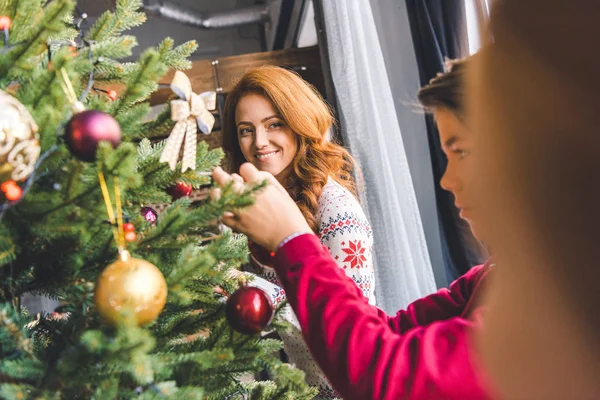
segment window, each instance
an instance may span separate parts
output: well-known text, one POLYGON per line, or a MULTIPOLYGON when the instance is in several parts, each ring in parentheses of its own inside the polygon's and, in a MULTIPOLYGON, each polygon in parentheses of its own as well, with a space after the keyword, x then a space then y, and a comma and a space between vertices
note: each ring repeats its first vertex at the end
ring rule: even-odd
POLYGON ((473 54, 478 51, 481 45, 481 40, 479 28, 481 18, 487 18, 489 15, 489 0, 465 0, 465 7, 467 27, 467 33, 469 50, 469 54, 473 54))

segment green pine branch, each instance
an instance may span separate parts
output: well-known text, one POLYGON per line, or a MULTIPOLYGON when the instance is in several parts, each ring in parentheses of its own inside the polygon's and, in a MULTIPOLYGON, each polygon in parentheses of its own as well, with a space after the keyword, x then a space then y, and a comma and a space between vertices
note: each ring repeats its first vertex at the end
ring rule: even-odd
POLYGON ((110 11, 106 11, 96 20, 95 24, 91 27, 86 36, 87 41, 103 41, 119 35, 123 32, 140 25, 146 21, 146 17, 144 13, 137 11, 143 7, 142 0, 117 0, 116 5, 116 9, 114 12, 110 11))
POLYGON ((46 41, 53 35, 60 35, 61 31, 65 29, 64 18, 72 12, 75 3, 71 0, 54 0, 42 7, 43 0, 36 1, 24 1, 18 3, 17 10, 13 24, 14 40, 19 41, 10 43, 14 47, 0 59, 0 76, 7 82, 16 77, 18 73, 26 73, 32 70, 32 65, 29 61, 29 57, 34 57, 46 49, 46 41), (42 15, 38 22, 35 17, 42 15), (20 26, 24 27, 23 31, 19 31, 20 26))
POLYGON ((39 360, 31 359, 20 359, 16 360, 2 360, 0 363, 0 376, 10 379, 25 381, 35 382, 41 378, 43 374, 43 365, 39 360))
POLYGON ((160 62, 159 54, 154 50, 146 50, 141 56, 138 63, 125 82, 127 86, 123 94, 114 102, 114 106, 111 112, 113 116, 118 117, 135 103, 142 101, 148 98, 150 94, 156 90, 158 86, 156 82, 167 72, 167 67, 160 62))
POLYGON ((127 113, 121 114, 117 119, 121 127, 122 139, 130 141, 135 141, 139 136, 140 127, 143 123, 143 119, 148 115, 151 109, 150 105, 145 102, 134 105, 128 109, 127 113))
POLYGON ((171 110, 169 105, 166 105, 159 113, 154 120, 143 123, 140 128, 138 137, 141 139, 144 138, 150 139, 157 138, 162 138, 168 135, 171 131, 175 124, 175 122, 171 120, 171 110))
POLYGON ((19 4, 19 0, 4 0, 0 1, 0 11, 2 14, 7 16, 11 18, 11 20, 14 20, 19 4))
POLYGON ((0 227, 0 266, 6 265, 16 260, 18 249, 16 245, 12 239, 9 231, 7 231, 6 227, 0 227))
MULTIPOLYGON (((112 59, 120 59, 128 57, 132 55, 132 49, 138 45, 137 40, 134 36, 128 35, 116 37, 111 37, 92 45, 93 54, 96 59, 100 57, 112 59)), ((87 54, 83 53, 86 57, 87 54)))
POLYGON ((161 61, 170 68, 178 70, 185 70, 191 68, 191 63, 188 58, 196 51, 198 46, 195 41, 189 41, 174 48, 174 41, 170 38, 165 38, 158 47, 158 50, 161 61))

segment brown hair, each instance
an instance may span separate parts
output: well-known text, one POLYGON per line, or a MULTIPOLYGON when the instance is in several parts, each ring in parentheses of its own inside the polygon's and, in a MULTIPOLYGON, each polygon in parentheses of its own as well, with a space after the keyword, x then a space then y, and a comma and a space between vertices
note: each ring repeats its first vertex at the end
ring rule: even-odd
POLYGON ((437 108, 443 108, 450 111, 462 119, 464 115, 465 104, 464 100, 465 88, 465 74, 466 66, 470 58, 449 61, 446 65, 447 72, 438 74, 436 77, 430 80, 429 84, 421 88, 418 93, 418 99, 422 106, 430 113, 437 108))
POLYGON ((293 168, 289 180, 284 185, 297 204, 313 231, 318 232, 317 220, 318 202, 329 176, 355 195, 356 191, 352 175, 355 163, 349 152, 341 146, 328 140, 326 135, 334 122, 331 110, 316 90, 295 73, 283 68, 272 66, 265 66, 251 70, 244 74, 227 96, 223 113, 223 148, 228 154, 230 162, 230 171, 236 171, 246 161, 239 146, 235 117, 236 106, 243 96, 252 93, 262 95, 271 102, 281 117, 297 137, 298 151, 292 163, 293 168))

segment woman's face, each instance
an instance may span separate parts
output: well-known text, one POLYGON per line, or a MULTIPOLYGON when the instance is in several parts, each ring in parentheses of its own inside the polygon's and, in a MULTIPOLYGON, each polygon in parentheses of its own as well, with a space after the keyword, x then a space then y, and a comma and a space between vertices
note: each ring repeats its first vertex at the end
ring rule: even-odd
POLYGON ((275 176, 280 182, 284 182, 290 171, 292 162, 298 151, 296 136, 279 115, 270 101, 261 95, 255 94, 247 94, 240 99, 236 106, 235 119, 239 146, 246 160, 256 166, 259 170, 268 172, 275 176))
POLYGON ((475 178, 476 174, 473 152, 474 148, 473 143, 474 139, 462 121, 452 112, 442 107, 434 111, 434 116, 440 137, 442 148, 448 159, 448 163, 444 174, 440 182, 441 187, 454 195, 456 207, 460 210, 460 217, 468 222, 475 237, 481 240, 479 229, 475 217, 479 205, 475 195, 478 189, 475 178))

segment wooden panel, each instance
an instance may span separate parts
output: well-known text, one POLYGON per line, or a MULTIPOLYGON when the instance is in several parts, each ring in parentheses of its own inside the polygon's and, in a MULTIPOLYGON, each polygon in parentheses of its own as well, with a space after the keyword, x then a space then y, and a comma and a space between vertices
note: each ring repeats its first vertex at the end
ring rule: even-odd
MULTIPOLYGON (((224 92, 228 92, 239 78, 249 69, 265 65, 274 65, 287 67, 297 72, 306 80, 315 86, 324 95, 324 86, 318 46, 308 48, 283 50, 233 56, 219 59, 217 66, 218 70, 219 82, 224 92)), ((211 60, 202 60, 194 62, 190 70, 185 71, 191 81, 194 92, 198 93, 217 90, 217 83, 214 68, 211 60)), ((164 104, 172 93, 169 88, 162 88, 153 94, 150 100, 151 104, 164 104)), ((171 72, 162 79, 160 83, 168 85, 172 80, 173 72, 171 72)))
MULTIPOLYGON (((275 65, 289 68, 295 71, 304 79, 314 85, 325 98, 325 84, 323 78, 318 45, 306 48, 281 50, 232 56, 218 59, 218 70, 219 82, 225 93, 231 89, 237 80, 249 69, 265 65, 275 65)), ((194 93, 217 90, 217 82, 213 65, 211 60, 193 61, 191 69, 184 71, 190 79, 194 93)), ((169 87, 174 71, 170 71, 159 83, 162 87, 151 96, 150 105, 165 104, 173 94, 169 87)), ((113 89, 119 93, 123 88, 115 86, 101 86, 108 90, 113 89)))

